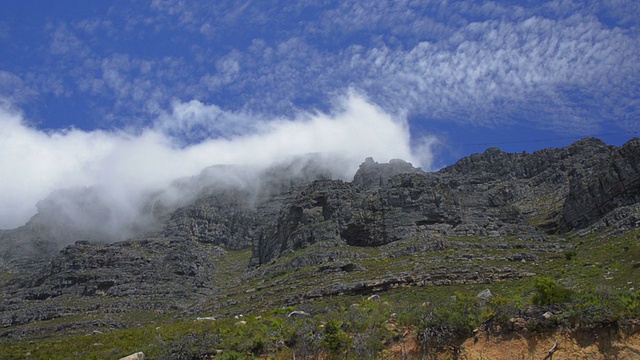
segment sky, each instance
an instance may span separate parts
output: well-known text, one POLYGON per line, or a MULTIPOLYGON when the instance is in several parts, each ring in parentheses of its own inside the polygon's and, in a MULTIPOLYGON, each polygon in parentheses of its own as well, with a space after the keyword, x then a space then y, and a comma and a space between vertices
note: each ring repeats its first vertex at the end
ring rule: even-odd
POLYGON ((341 154, 350 165, 342 171, 346 180, 368 155, 381 162, 400 157, 430 172, 454 163, 460 158, 495 146, 511 153, 564 146, 588 135, 619 146, 640 132, 640 2, 632 0, 571 1, 366 1, 362 0, 338 1, 201 1, 163 0, 141 1, 4 0, 0 2, 0 229, 23 225, 37 210, 37 203, 57 189, 79 186, 101 188, 125 201, 143 190, 164 188, 176 178, 195 175, 206 166, 225 164, 265 166, 288 157, 308 153, 341 154))

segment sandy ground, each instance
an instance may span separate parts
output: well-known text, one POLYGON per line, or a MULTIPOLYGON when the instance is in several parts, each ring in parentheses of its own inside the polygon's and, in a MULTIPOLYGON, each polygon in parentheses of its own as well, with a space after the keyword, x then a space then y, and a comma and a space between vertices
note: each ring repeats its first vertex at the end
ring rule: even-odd
MULTIPOLYGON (((538 360, 549 359, 553 360, 578 359, 598 360, 603 359, 640 360, 640 328, 636 327, 630 336, 608 329, 565 330, 542 334, 526 331, 512 332, 495 337, 490 336, 481 330, 475 333, 475 337, 467 339, 456 352, 452 350, 444 352, 427 354, 426 359, 494 360, 538 360), (549 351, 556 343, 557 339, 557 347, 549 358, 549 351)), ((403 334, 402 338, 389 349, 384 352, 381 357, 385 359, 422 359, 424 354, 417 340, 416 330, 406 329, 403 334)))

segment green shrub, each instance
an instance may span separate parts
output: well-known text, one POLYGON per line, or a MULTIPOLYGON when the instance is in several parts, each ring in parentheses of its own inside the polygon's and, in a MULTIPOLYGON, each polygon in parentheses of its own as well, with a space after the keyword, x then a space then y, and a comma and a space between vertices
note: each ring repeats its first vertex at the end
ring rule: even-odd
POLYGON ((456 291, 449 301, 439 304, 434 304, 435 307, 430 318, 427 319, 427 325, 442 325, 467 330, 473 330, 479 323, 481 310, 478 298, 464 294, 456 291))
POLYGON ((218 360, 248 360, 253 359, 253 357, 248 355, 243 354, 235 351, 229 351, 227 352, 223 352, 222 354, 215 357, 218 360))
POLYGON ((295 310, 295 308, 291 306, 287 306, 285 307, 277 308, 273 310, 272 310, 267 314, 272 315, 287 315, 293 311, 295 310))
POLYGON ((636 317, 640 317, 640 290, 635 292, 626 290, 621 292, 617 293, 616 300, 620 303, 621 307, 621 313, 625 316, 631 318, 636 317))
POLYGON ((311 319, 301 319, 304 320, 297 323, 285 343, 289 347, 302 358, 311 358, 312 355, 320 352, 324 335, 319 330, 318 324, 311 319))
POLYGON ((507 322, 509 318, 514 317, 518 310, 514 299, 509 298, 502 296, 495 296, 489 300, 489 302, 483 308, 480 316, 480 320, 484 322, 485 321, 492 320, 499 323, 503 323, 507 322))
POLYGON ((532 298, 532 303, 535 305, 546 305, 562 303, 570 300, 573 293, 571 290, 560 286, 552 279, 547 277, 539 277, 534 279, 534 290, 535 292, 532 298))
POLYGON ((350 340, 347 334, 342 330, 341 326, 342 324, 336 320, 331 320, 325 325, 324 332, 324 338, 322 341, 322 343, 329 352, 333 354, 339 354, 345 352, 349 346, 350 340))
POLYGON ((347 314, 338 317, 347 321, 345 325, 348 325, 347 331, 354 332, 365 332, 371 329, 382 327, 384 323, 390 319, 390 307, 379 302, 371 301, 365 301, 356 307, 351 307, 342 312, 347 314))

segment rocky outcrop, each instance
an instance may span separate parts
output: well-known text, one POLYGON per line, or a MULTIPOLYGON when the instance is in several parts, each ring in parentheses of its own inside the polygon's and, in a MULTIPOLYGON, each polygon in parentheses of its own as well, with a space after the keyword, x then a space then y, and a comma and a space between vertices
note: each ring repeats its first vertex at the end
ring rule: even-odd
MULTIPOLYGON (((216 245, 234 249, 254 247, 252 266, 268 263, 283 254, 320 242, 365 246, 377 246, 412 237, 424 231, 450 235, 493 236, 567 231, 588 226, 604 218, 606 224, 614 221, 606 215, 616 213, 623 207, 638 203, 640 197, 639 140, 635 139, 619 148, 608 146, 598 139, 584 139, 565 148, 540 150, 533 153, 507 153, 495 148, 462 159, 455 164, 434 173, 426 173, 399 159, 382 165, 369 158, 360 166, 351 183, 333 179, 337 175, 323 165, 324 158, 318 155, 293 159, 258 172, 244 168, 216 166, 204 170, 199 176, 174 183, 176 194, 182 194, 181 206, 173 209, 167 205, 166 196, 155 194, 148 207, 151 214, 146 221, 147 227, 137 226, 139 236, 149 236, 150 229, 156 229, 155 237, 216 245), (162 227, 150 225, 162 221, 162 227)), ((63 227, 65 212, 55 210, 61 201, 51 199, 40 204, 42 212, 22 228, 0 233, 0 247, 5 250, 0 260, 4 268, 32 272, 37 265, 29 262, 30 258, 52 253, 62 240, 105 240, 106 233, 89 234, 86 228, 63 227)), ((98 195, 90 189, 72 191, 73 209, 90 206, 87 215, 103 214, 95 222, 112 216, 100 201, 90 202, 98 195)), ((635 218, 633 207, 613 217, 635 218)))
POLYGON ((569 189, 562 215, 562 229, 566 231, 591 225, 615 209, 632 205, 640 202, 640 139, 635 138, 619 148, 614 149, 606 153, 607 156, 594 166, 590 167, 577 167, 571 171, 569 189))
POLYGON ((213 279, 215 275, 215 259, 226 253, 221 247, 190 241, 169 241, 148 239, 141 241, 128 241, 111 244, 98 244, 82 241, 66 247, 52 259, 48 266, 32 276, 30 283, 26 284, 26 299, 43 300, 64 295, 122 297, 157 295, 164 293, 171 294, 191 294, 198 292, 205 293, 213 288, 213 279))
POLYGON ((393 176, 404 173, 422 173, 422 170, 413 167, 411 163, 398 159, 393 159, 388 163, 384 163, 382 164, 375 162, 373 158, 369 157, 360 165, 358 170, 354 176, 352 183, 356 189, 363 191, 367 191, 378 188, 383 188, 393 176))
MULTIPOLYGON (((55 317, 47 299, 65 297, 114 299, 113 305, 132 298, 160 309, 173 307, 178 300, 189 301, 219 293, 222 285, 216 278, 227 269, 217 267, 227 252, 251 248, 251 260, 246 256, 235 279, 274 278, 284 273, 315 266, 321 274, 365 273, 355 247, 377 247, 384 250, 406 239, 410 245, 386 251, 387 258, 452 249, 460 250, 459 260, 493 260, 458 246, 450 237, 470 237, 477 246, 503 236, 523 239, 518 248, 497 244, 492 250, 510 250, 500 261, 514 263, 539 261, 539 253, 560 250, 550 244, 547 234, 583 229, 590 226, 600 229, 614 226, 617 231, 627 231, 640 225, 640 140, 635 138, 620 148, 609 146, 596 139, 584 139, 565 148, 515 154, 506 153, 494 148, 471 156, 437 172, 427 173, 399 159, 382 165, 369 158, 360 166, 352 181, 337 180, 336 175, 322 165, 323 158, 298 159, 258 172, 230 167, 211 167, 196 177, 174 183, 180 201, 162 202, 167 196, 157 194, 144 206, 157 224, 138 233, 139 239, 110 243, 80 240, 57 252, 60 238, 66 243, 87 229, 62 226, 45 215, 55 213, 55 202, 42 202, 43 212, 22 228, 0 232, 0 267, 10 274, 0 287, 0 320, 7 325, 55 317), (41 304, 27 311, 24 303, 41 304)), ((509 267, 492 267, 485 275, 439 268, 428 274, 414 274, 348 282, 307 292, 306 298, 347 293, 365 293, 398 286, 480 283, 529 275, 510 271, 509 267)), ((94 193, 80 191, 77 200, 94 193)), ((105 219, 109 212, 98 212, 105 219)))
POLYGON ((401 160, 395 160, 387 164, 379 164, 369 158, 361 166, 350 183, 329 180, 315 182, 302 189, 290 203, 282 209, 275 222, 265 227, 254 247, 253 266, 266 263, 283 254, 303 248, 313 243, 322 242, 360 246, 377 246, 412 237, 424 231, 452 235, 481 236, 499 236, 525 234, 544 236, 545 232, 570 231, 593 223, 614 209, 639 202, 638 140, 633 140, 618 150, 596 139, 584 139, 566 148, 541 150, 534 153, 509 154, 494 148, 461 160, 457 163, 436 173, 426 173, 401 160))
POLYGON ((198 199, 194 203, 176 210, 165 224, 162 234, 165 238, 181 239, 213 244, 235 249, 252 246, 256 230, 259 225, 256 213, 248 202, 250 195, 245 192, 232 189, 223 191, 198 199))
POLYGON ((139 352, 135 353, 119 359, 120 360, 145 360, 146 358, 144 353, 142 352, 139 352))
POLYGON ((409 274, 402 274, 395 276, 389 276, 384 278, 361 281, 349 283, 335 283, 330 286, 316 289, 301 296, 306 299, 320 298, 329 296, 367 294, 378 292, 386 291, 390 289, 409 286, 436 286, 458 284, 485 284, 508 279, 513 280, 531 276, 534 274, 515 271, 510 267, 503 268, 495 268, 483 269, 482 273, 470 270, 465 270, 440 272, 436 269, 430 274, 416 276, 409 274))
POLYGON ((96 243, 110 243, 128 239, 161 238, 184 239, 220 245, 233 249, 252 246, 260 227, 276 216, 285 203, 292 199, 297 190, 315 180, 333 178, 341 175, 334 170, 340 167, 340 158, 330 158, 315 154, 283 160, 266 169, 216 165, 202 170, 199 175, 177 180, 164 190, 139 194, 126 213, 115 212, 109 205, 109 196, 96 188, 80 187, 56 191, 38 204, 38 213, 25 225, 13 230, 0 230, 0 267, 15 272, 30 273, 51 259, 60 249, 77 241, 90 241, 96 243))

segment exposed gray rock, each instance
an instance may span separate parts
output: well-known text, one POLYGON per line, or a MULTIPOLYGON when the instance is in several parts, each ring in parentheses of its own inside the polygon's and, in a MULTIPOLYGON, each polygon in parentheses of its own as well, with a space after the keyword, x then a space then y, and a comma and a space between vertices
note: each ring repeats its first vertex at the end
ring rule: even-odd
POLYGON ((594 166, 589 168, 577 167, 570 173, 570 185, 562 215, 562 229, 566 231, 577 228, 583 228, 594 223, 616 208, 640 203, 640 139, 636 138, 631 140, 619 148, 608 150, 606 160, 600 162, 594 166))
MULTIPOLYGON (((94 311, 88 305, 62 306, 52 300, 61 296, 80 298, 107 297, 111 302, 99 311, 118 312, 136 308, 174 310, 220 292, 217 262, 233 249, 252 248, 252 257, 249 268, 237 279, 269 279, 310 266, 315 277, 361 275, 365 272, 353 247, 381 247, 386 258, 444 252, 442 261, 459 264, 481 261, 510 260, 512 265, 472 271, 465 266, 434 267, 430 273, 389 273, 378 278, 327 284, 299 294, 291 302, 341 294, 367 294, 400 286, 431 286, 455 284, 480 284, 532 275, 517 271, 520 262, 535 262, 546 252, 561 252, 564 247, 550 242, 546 234, 569 231, 627 231, 640 226, 640 139, 634 139, 618 149, 595 139, 584 139, 565 148, 543 150, 532 153, 509 154, 494 148, 466 158, 435 173, 426 173, 399 159, 382 165, 369 158, 361 165, 352 182, 340 180, 323 166, 320 159, 295 159, 255 175, 224 166, 205 169, 201 175, 175 183, 176 189, 189 188, 191 192, 171 207, 151 196, 148 225, 130 229, 140 239, 106 243, 108 233, 100 232, 94 234, 79 226, 64 226, 66 213, 56 213, 56 201, 41 203, 42 212, 21 228, 0 232, 0 268, 10 274, 0 285, 0 325, 8 326, 58 318, 69 312, 94 311), (516 243, 500 240, 504 235, 520 239, 516 243), (459 242, 456 237, 471 237, 474 241, 459 242), (84 235, 92 241, 76 241, 84 235), (313 251, 303 250, 313 245, 313 251), (457 250, 454 256, 448 250, 457 250)), ((97 219, 115 216, 96 204, 89 207, 88 214, 97 219)), ((91 190, 73 192, 76 205, 93 198, 91 190)), ((270 289, 256 284, 255 297, 270 289)), ((233 303, 236 299, 224 299, 219 306, 233 303)))
POLYGON ((120 360, 145 360, 146 358, 144 353, 142 352, 139 352, 135 353, 119 359, 120 360))
POLYGON ((468 270, 460 270, 453 272, 443 269, 443 272, 434 271, 430 274, 402 274, 390 275, 386 277, 368 280, 345 283, 340 282, 324 287, 312 290, 304 294, 303 298, 307 299, 320 298, 327 296, 369 294, 400 287, 411 286, 439 286, 457 284, 471 284, 490 283, 507 279, 518 279, 532 276, 535 274, 524 272, 519 272, 509 267, 496 268, 493 267, 485 269, 484 276, 468 270))
MULTIPOLYGON (((526 234, 543 238, 545 232, 567 231, 582 226, 580 222, 566 220, 582 218, 585 224, 591 224, 616 208, 638 202, 638 185, 640 178, 637 139, 618 149, 595 139, 584 139, 566 148, 541 150, 531 154, 509 154, 494 148, 461 160, 457 163, 436 173, 425 173, 405 162, 397 160, 387 164, 378 164, 370 158, 363 163, 351 183, 332 180, 316 181, 299 191, 288 206, 284 206, 274 223, 266 226, 254 245, 253 266, 267 263, 285 253, 297 250, 318 242, 325 242, 358 246, 378 246, 413 237, 429 231, 446 235, 479 236, 504 236, 526 234), (618 182, 610 181, 611 189, 604 193, 600 202, 578 194, 588 194, 594 191, 580 191, 580 184, 588 184, 583 180, 574 179, 580 173, 597 185, 603 177, 602 172, 618 174, 618 182), (587 211, 594 216, 579 215, 575 212, 587 211)), ((537 260, 524 255, 509 259, 514 261, 537 260)))
POLYGON ((493 295, 489 289, 486 289, 478 293, 476 297, 482 300, 488 301, 489 300, 493 297, 493 295))
POLYGON ((198 317, 197 316, 196 321, 214 321, 216 320, 215 317, 209 316, 205 316, 207 317, 198 317))
POLYGON ((191 205, 177 209, 165 224, 163 232, 164 237, 190 240, 218 245, 233 249, 253 246, 252 241, 258 228, 257 217, 248 200, 251 196, 247 193, 231 189, 200 198, 191 205))
POLYGON ((33 275, 25 290, 25 298, 32 300, 43 300, 64 295, 122 297, 159 295, 163 293, 168 294, 186 294, 190 296, 211 291, 215 270, 215 258, 225 251, 213 245, 187 241, 143 240, 145 241, 130 241, 111 244, 96 244, 84 241, 66 247, 45 268, 33 275))
MULTIPOLYGON (((604 219, 602 227, 626 217, 626 228, 635 226, 635 213, 615 211, 638 203, 640 178, 640 140, 634 139, 618 149, 595 139, 584 139, 565 148, 540 150, 534 153, 509 154, 493 148, 466 158, 436 173, 426 173, 399 159, 382 165, 369 158, 360 166, 351 183, 330 179, 336 175, 327 170, 320 157, 297 158, 257 174, 227 166, 207 168, 198 176, 175 183, 177 189, 193 189, 184 201, 194 200, 172 211, 156 201, 150 219, 164 219, 159 238, 180 239, 234 248, 253 247, 252 267, 267 263, 282 255, 319 242, 360 246, 378 246, 430 232, 446 235, 477 236, 499 236, 564 231, 588 226, 604 219)), ((56 225, 64 222, 65 212, 55 211, 58 202, 51 200, 41 203, 42 213, 34 217, 30 223, 16 230, 0 232, 0 265, 11 271, 31 273, 41 264, 30 259, 51 257, 61 240, 84 238, 102 241, 107 234, 89 234, 86 230, 56 225)), ((90 188, 74 193, 72 198, 90 204, 95 195, 90 188)), ((98 203, 88 212, 106 220, 111 214, 98 203)))
POLYGON ((384 187, 386 184, 393 176, 404 173, 423 173, 420 169, 415 168, 408 162, 398 159, 393 159, 387 164, 381 164, 374 161, 373 158, 369 157, 360 166, 355 175, 352 183, 356 189, 363 191, 367 191, 378 188, 384 187))
POLYGON ((288 317, 310 317, 312 316, 308 313, 304 311, 298 310, 294 310, 288 314, 288 317))

